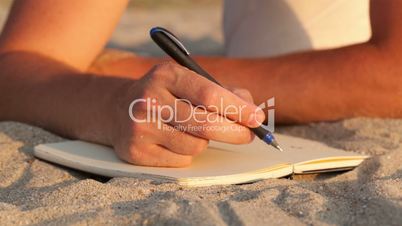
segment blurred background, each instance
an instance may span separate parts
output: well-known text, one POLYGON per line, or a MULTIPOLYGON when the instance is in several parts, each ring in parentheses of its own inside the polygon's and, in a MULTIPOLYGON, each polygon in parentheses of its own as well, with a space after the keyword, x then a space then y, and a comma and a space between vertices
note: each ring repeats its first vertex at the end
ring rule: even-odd
MULTIPOLYGON (((165 54, 150 40, 148 33, 150 28, 154 26, 162 26, 177 34, 189 50, 191 52, 195 54, 210 55, 223 54, 223 39, 221 25, 223 0, 131 0, 127 9, 107 46, 110 47, 129 50, 141 55, 149 55, 160 56, 165 54)), ((4 24, 13 0, 0 0, 0 29, 4 24)))

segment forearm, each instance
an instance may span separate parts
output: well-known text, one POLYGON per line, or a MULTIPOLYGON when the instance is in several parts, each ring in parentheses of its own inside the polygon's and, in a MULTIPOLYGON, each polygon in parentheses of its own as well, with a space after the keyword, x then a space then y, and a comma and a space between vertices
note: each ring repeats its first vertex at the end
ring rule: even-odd
POLYGON ((125 85, 128 81, 124 79, 95 76, 93 75, 80 73, 73 69, 61 63, 39 55, 25 52, 16 52, 1 55, 0 60, 0 120, 14 120, 40 126, 68 137, 72 137, 106 144, 110 144, 111 135, 106 128, 112 128, 108 124, 113 123, 111 118, 114 94, 119 91, 120 87, 125 85))
POLYGON ((277 122, 284 123, 332 120, 356 116, 383 117, 402 117, 402 109, 397 102, 402 100, 399 89, 402 80, 400 75, 402 71, 401 66, 393 56, 379 47, 367 43, 338 49, 303 53, 274 58, 245 59, 199 58, 199 62, 219 80, 225 85, 247 88, 252 92, 256 103, 261 103, 271 97, 275 97, 277 122))
POLYGON ((356 116, 383 117, 402 117, 402 82, 402 45, 400 41, 402 37, 402 2, 390 0, 370 0, 370 19, 372 27, 372 36, 369 42, 337 49, 296 54, 270 59, 202 59, 202 64, 210 70, 222 82, 231 85, 238 85, 250 89, 258 104, 272 96, 276 98, 276 107, 277 122, 305 122, 325 120, 333 120, 356 116))
POLYGON ((126 7, 128 0, 103 1, 95 0, 75 0, 63 1, 43 0, 39 1, 31 0, 18 0, 14 1, 6 23, 2 31, 0 38, 0 53, 19 51, 25 51, 34 52, 62 62, 80 71, 85 71, 104 47, 120 17, 126 7))
MULTIPOLYGON (((273 58, 259 58, 239 59, 220 57, 196 57, 196 60, 224 85, 245 88, 250 90, 257 104, 262 103, 271 97, 275 97, 276 103, 276 121, 280 123, 309 122, 315 121, 332 120, 357 116, 378 117, 402 117, 402 108, 399 103, 402 99, 400 92, 402 68, 397 58, 387 48, 368 43, 329 50, 308 52, 273 58)), ((102 62, 95 68, 98 72, 125 77, 139 78, 154 64, 162 62, 164 59, 126 56, 122 59, 102 62)))

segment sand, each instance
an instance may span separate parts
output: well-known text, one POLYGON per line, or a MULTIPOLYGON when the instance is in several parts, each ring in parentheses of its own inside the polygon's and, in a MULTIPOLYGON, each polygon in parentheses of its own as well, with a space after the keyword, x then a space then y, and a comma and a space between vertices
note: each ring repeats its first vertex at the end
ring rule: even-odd
POLYGON ((348 172, 316 175, 296 176, 292 178, 272 179, 244 185, 218 186, 203 188, 187 188, 163 181, 154 180, 141 176, 134 178, 106 178, 95 176, 51 164, 34 158, 32 153, 34 145, 45 142, 56 142, 64 139, 36 127, 14 122, 0 122, 0 222, 4 225, 52 225, 69 224, 76 225, 99 224, 120 225, 137 224, 178 225, 285 225, 303 225, 307 224, 320 225, 402 225, 402 149, 401 144, 402 120, 387 120, 358 118, 333 123, 324 123, 278 128, 281 133, 318 140, 332 146, 352 151, 369 154, 373 156, 356 169, 348 172))
MULTIPOLYGON (((278 128, 278 132, 320 141, 337 148, 373 155, 355 170, 343 173, 335 173, 266 180, 250 184, 201 188, 188 188, 139 176, 135 178, 104 178, 72 170, 36 159, 32 155, 33 147, 41 143, 62 141, 62 138, 35 127, 14 122, 0 122, 0 225, 130 225, 135 224, 150 225, 321 225, 402 225, 402 120, 391 120, 358 118, 331 123, 323 123, 278 128)), ((142 54, 159 55, 158 48, 150 43, 147 34, 149 27, 156 25, 163 25, 183 34, 185 41, 195 53, 217 54, 223 51, 219 8, 209 8, 190 11, 184 10, 173 13, 164 9, 150 17, 142 10, 129 10, 124 16, 109 45, 134 50, 142 54)))

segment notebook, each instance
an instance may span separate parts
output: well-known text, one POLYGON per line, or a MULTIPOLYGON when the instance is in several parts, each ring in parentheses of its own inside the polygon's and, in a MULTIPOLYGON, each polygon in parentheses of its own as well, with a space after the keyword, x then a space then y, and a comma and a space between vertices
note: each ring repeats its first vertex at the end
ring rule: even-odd
POLYGON ((122 161, 116 156, 111 148, 81 141, 70 141, 37 145, 34 150, 34 155, 39 158, 71 168, 108 177, 131 177, 144 174, 150 177, 162 178, 186 186, 204 186, 247 183, 269 178, 278 178, 296 174, 320 173, 349 170, 359 165, 367 156, 334 148, 319 142, 285 135, 276 134, 276 138, 283 148, 285 152, 280 152, 256 138, 252 143, 243 145, 233 145, 211 141, 207 150, 194 158, 192 165, 184 168, 170 168, 135 166, 122 161))

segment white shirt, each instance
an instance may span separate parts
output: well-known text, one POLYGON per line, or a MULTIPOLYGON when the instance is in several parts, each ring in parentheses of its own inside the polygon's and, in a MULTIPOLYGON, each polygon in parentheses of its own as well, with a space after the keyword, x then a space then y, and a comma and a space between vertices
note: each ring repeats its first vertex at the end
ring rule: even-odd
POLYGON ((251 57, 274 56, 295 52, 309 50, 334 48, 359 43, 365 42, 370 38, 371 34, 369 15, 369 0, 225 0, 224 7, 224 34, 226 54, 229 56, 240 57, 251 57))

